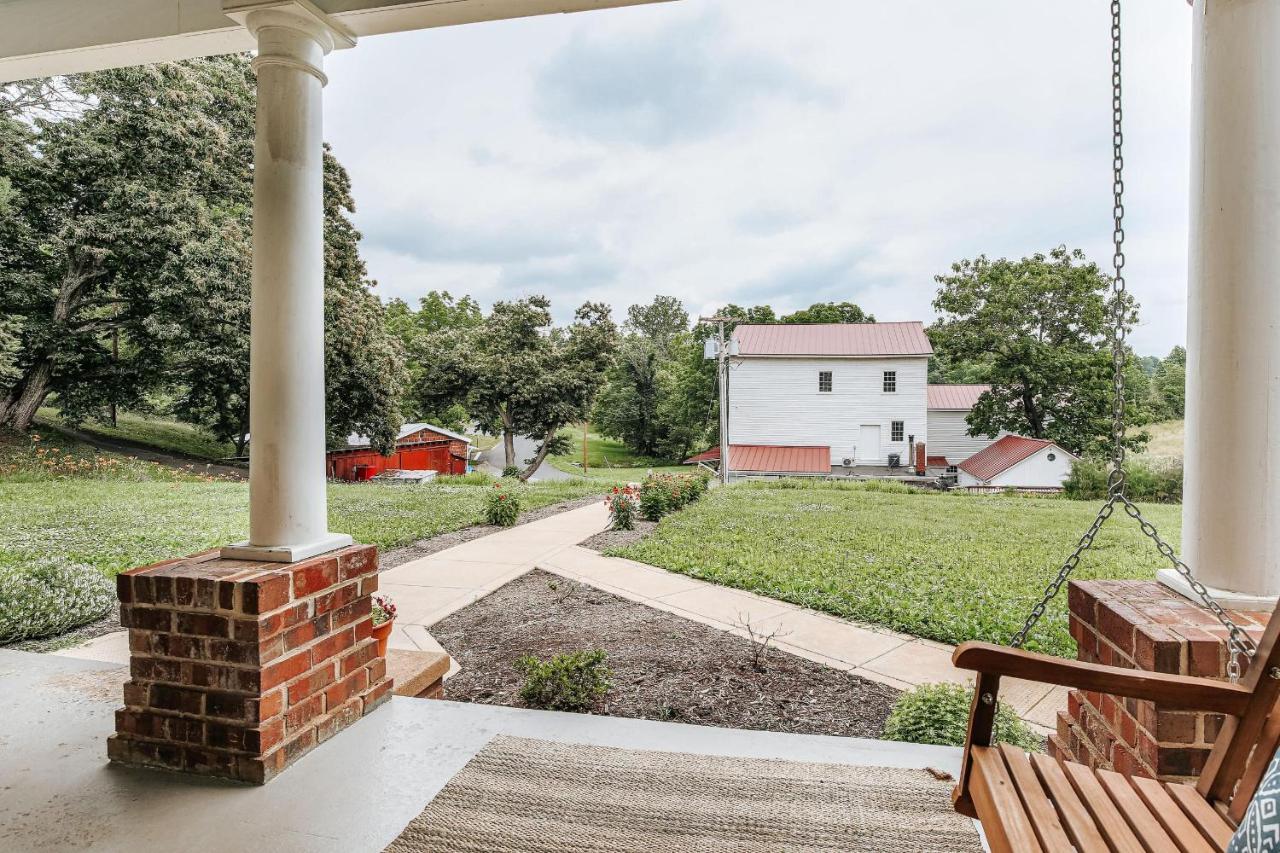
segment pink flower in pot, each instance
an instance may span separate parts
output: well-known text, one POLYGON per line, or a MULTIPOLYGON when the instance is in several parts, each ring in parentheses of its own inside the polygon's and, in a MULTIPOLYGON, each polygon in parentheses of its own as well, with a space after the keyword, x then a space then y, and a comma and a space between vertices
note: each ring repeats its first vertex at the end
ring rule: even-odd
POLYGON ((379 656, 385 657, 391 632, 396 615, 396 606, 390 599, 384 596, 373 596, 372 616, 373 622, 372 635, 377 642, 377 651, 379 656))

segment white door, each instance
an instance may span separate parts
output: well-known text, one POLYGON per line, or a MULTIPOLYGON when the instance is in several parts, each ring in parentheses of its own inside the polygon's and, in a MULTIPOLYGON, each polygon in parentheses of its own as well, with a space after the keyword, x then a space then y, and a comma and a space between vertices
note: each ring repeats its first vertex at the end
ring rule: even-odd
POLYGON ((857 447, 857 458, 860 463, 878 464, 882 462, 881 455, 881 427, 878 423, 870 425, 861 425, 857 447))

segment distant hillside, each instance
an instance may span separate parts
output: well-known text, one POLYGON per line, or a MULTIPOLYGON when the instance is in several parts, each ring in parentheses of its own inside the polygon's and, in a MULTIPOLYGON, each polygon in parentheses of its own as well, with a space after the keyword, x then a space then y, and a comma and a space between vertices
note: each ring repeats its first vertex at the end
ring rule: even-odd
POLYGON ((1133 431, 1144 431, 1152 437, 1142 456, 1150 457, 1171 457, 1181 459, 1183 455, 1184 422, 1180 420, 1173 420, 1146 425, 1133 431))

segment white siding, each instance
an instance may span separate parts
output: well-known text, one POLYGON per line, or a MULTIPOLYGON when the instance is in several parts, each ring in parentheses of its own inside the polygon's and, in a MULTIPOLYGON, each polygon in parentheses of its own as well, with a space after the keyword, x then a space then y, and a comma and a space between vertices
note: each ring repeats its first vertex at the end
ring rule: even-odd
MULTIPOLYGON (((967 434, 969 428, 966 419, 968 412, 956 410, 944 410, 930 409, 927 414, 928 436, 927 454, 945 456, 952 465, 956 465, 993 443, 996 439, 989 439, 985 436, 972 437, 967 434)), ((997 439, 1007 433, 1002 432, 997 435, 997 439)))
POLYGON ((885 358, 777 358, 757 357, 734 360, 729 379, 731 443, 777 445, 829 445, 833 464, 838 465, 843 458, 854 456, 862 425, 879 424, 881 429, 879 464, 885 464, 889 453, 901 453, 903 464, 909 464, 908 436, 914 435, 917 441, 927 441, 927 357, 885 358), (897 371, 897 392, 883 392, 883 371, 897 371), (830 393, 818 392, 820 371, 831 371, 833 388, 830 393), (891 441, 891 422, 904 421, 903 441, 891 441))
POLYGON ((960 487, 979 486, 991 486, 1017 488, 1059 488, 1069 476, 1074 458, 1068 453, 1057 447, 1045 447, 987 481, 979 480, 963 470, 959 472, 957 483, 960 487), (1056 457, 1052 462, 1048 458, 1050 452, 1056 457))
POLYGON ((990 481, 990 485, 1021 487, 1060 487, 1070 474, 1073 457, 1056 446, 1042 449, 996 476, 990 481), (1054 462, 1047 459, 1050 454, 1055 456, 1054 462))

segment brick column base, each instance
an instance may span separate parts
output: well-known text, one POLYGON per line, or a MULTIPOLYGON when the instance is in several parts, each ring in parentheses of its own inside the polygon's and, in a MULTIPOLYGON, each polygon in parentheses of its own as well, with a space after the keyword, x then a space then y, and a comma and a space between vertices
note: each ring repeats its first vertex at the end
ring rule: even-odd
POLYGON ((124 686, 124 708, 116 712, 116 734, 107 740, 110 760, 263 784, 301 756, 391 697, 392 685, 372 637, 371 596, 378 586, 376 547, 357 545, 292 564, 220 559, 216 551, 131 570, 117 577, 122 624, 130 630, 131 678, 124 686))
MULTIPOLYGON (((1228 660, 1225 630, 1209 611, 1154 581, 1071 581, 1069 588, 1070 629, 1081 661, 1148 671, 1225 679, 1228 660)), ((1220 714, 1164 710, 1150 702, 1085 691, 1071 691, 1066 711, 1059 712, 1057 732, 1049 738, 1049 753, 1056 757, 1124 773, 1176 781, 1192 781, 1201 771, 1224 720, 1220 714)), ((1257 641, 1270 617, 1269 612, 1230 612, 1231 618, 1257 641)))

